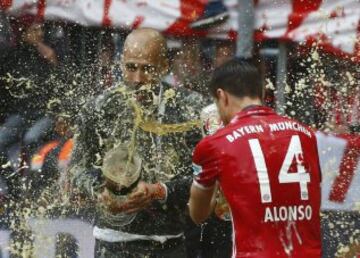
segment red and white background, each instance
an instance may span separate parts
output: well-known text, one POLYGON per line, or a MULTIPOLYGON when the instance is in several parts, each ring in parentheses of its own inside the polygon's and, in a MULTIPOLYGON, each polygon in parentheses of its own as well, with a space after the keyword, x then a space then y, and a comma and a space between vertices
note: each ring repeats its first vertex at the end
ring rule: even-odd
POLYGON ((317 135, 319 153, 322 172, 322 209, 327 210, 343 210, 347 211, 360 210, 360 136, 348 135, 334 135, 318 132, 317 135))
MULTIPOLYGON (((0 8, 13 15, 32 14, 40 19, 63 20, 72 22, 87 26, 109 26, 126 28, 130 29, 140 27, 152 27, 160 30, 168 34, 179 36, 196 35, 222 37, 236 37, 238 11, 242 7, 237 5, 237 0, 228 0, 224 1, 230 11, 230 19, 220 27, 207 32, 195 32, 189 28, 189 24, 202 14, 207 0, 120 0, 0 0, 0 8)), ((275 38, 305 43, 319 42, 324 48, 335 53, 349 55, 358 59, 360 55, 359 33, 360 29, 360 0, 315 0, 311 1, 295 0, 254 0, 255 4, 256 40, 263 40, 269 38, 275 38)))

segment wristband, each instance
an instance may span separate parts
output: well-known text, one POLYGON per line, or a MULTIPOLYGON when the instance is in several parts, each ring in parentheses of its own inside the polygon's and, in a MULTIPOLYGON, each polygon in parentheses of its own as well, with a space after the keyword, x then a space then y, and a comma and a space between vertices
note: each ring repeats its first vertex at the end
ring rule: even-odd
POLYGON ((152 194, 152 198, 155 200, 162 200, 166 199, 166 189, 162 184, 158 182, 159 183, 153 184, 154 190, 154 192, 152 194))

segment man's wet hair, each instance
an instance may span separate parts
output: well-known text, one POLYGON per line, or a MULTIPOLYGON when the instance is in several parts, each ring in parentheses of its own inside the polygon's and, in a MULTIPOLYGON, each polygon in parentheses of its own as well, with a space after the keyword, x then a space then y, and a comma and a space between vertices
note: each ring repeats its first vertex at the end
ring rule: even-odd
POLYGON ((210 94, 216 98, 217 96, 216 91, 220 88, 239 98, 246 97, 256 98, 257 97, 261 99, 263 94, 263 88, 261 76, 256 66, 249 60, 244 59, 234 58, 215 69, 213 73, 212 78, 209 85, 210 94))

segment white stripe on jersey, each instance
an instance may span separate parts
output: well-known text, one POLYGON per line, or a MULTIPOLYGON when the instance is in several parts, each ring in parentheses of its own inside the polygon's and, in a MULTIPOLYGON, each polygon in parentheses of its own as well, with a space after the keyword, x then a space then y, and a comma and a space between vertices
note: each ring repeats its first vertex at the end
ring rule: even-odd
POLYGON ((231 218, 232 228, 232 241, 233 247, 232 254, 232 258, 236 258, 237 253, 236 250, 236 243, 235 238, 236 234, 235 233, 235 229, 234 222, 231 209, 229 205, 229 210, 231 218))

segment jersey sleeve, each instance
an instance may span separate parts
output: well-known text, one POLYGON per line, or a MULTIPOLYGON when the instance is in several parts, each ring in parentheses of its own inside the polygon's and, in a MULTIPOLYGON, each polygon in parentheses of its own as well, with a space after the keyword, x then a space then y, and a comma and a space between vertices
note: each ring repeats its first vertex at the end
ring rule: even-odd
POLYGON ((219 175, 219 164, 218 166, 219 161, 216 156, 216 151, 214 147, 210 143, 206 137, 197 145, 194 151, 193 156, 193 170, 194 178, 193 185, 198 187, 204 189, 212 188, 215 184, 219 175))

